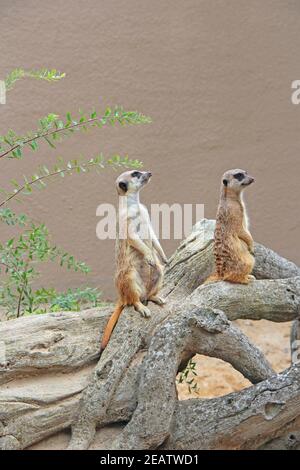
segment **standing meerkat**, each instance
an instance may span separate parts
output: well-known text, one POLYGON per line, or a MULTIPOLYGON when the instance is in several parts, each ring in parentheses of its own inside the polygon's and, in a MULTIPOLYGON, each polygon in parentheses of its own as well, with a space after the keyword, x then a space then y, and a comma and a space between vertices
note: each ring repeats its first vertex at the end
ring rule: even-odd
POLYGON ((119 196, 119 228, 116 243, 116 269, 115 280, 119 298, 114 311, 108 322, 103 335, 101 346, 101 351, 105 348, 121 313, 125 306, 132 305, 145 318, 152 316, 146 305, 149 300, 162 306, 165 302, 158 294, 162 286, 164 270, 162 263, 166 263, 167 259, 152 227, 147 209, 140 203, 139 192, 149 181, 152 175, 150 172, 140 171, 127 171, 119 176, 116 181, 116 185, 119 196))
POLYGON ((216 226, 214 235, 215 243, 214 248, 216 271, 204 282, 222 281, 220 280, 228 281, 233 283, 248 284, 254 277, 250 275, 253 269, 255 261, 253 255, 253 240, 248 228, 249 224, 245 206, 242 196, 242 193, 245 188, 254 182, 254 178, 248 175, 246 171, 239 169, 226 171, 222 177, 221 192, 216 221, 216 226))

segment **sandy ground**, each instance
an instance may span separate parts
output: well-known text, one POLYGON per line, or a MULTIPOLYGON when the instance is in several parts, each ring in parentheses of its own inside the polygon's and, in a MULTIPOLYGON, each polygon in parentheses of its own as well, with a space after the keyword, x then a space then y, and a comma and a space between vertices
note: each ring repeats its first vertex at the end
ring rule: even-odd
MULTIPOLYGON (((197 376, 194 376, 194 381, 197 385, 197 391, 190 393, 187 384, 178 384, 178 389, 179 399, 200 398, 210 398, 227 394, 251 386, 250 382, 243 377, 240 373, 234 370, 232 366, 220 360, 197 355, 194 359, 196 363, 196 368, 197 376)), ((235 322, 264 353, 276 371, 279 372, 290 366, 290 349, 289 345, 290 323, 274 323, 266 321, 256 321, 247 320, 235 322)), ((112 441, 121 431, 124 425, 108 426, 97 432, 95 439, 90 449, 96 449, 109 450, 112 441)), ((32 446, 30 449, 35 450, 54 450, 65 449, 70 439, 70 431, 63 431, 32 446)))
MULTIPOLYGON (((178 390, 180 399, 196 398, 210 398, 227 394, 251 386, 250 382, 246 379, 229 364, 217 359, 197 355, 195 358, 197 376, 194 377, 194 381, 197 385, 197 392, 190 393, 189 389, 187 384, 178 384, 178 390)), ((275 323, 263 320, 259 321, 244 320, 240 320, 235 322, 252 341, 255 344, 262 350, 274 369, 279 372, 290 366, 290 349, 289 340, 291 323, 275 323)))

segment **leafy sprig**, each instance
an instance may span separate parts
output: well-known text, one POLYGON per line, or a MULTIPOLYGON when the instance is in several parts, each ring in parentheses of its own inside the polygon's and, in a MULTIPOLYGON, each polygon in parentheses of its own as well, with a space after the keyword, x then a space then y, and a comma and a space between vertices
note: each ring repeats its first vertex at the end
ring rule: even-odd
POLYGON ((138 160, 131 159, 127 156, 122 157, 118 155, 115 155, 106 161, 101 153, 97 156, 86 161, 79 159, 74 159, 66 162, 61 158, 58 159, 56 164, 51 168, 49 168, 45 165, 40 165, 36 173, 29 177, 23 176, 22 182, 12 179, 10 182, 14 190, 7 190, 0 187, 0 192, 5 195, 5 199, 0 202, 0 207, 4 206, 14 198, 17 198, 22 193, 27 195, 32 193, 33 189, 42 189, 46 187, 46 180, 55 178, 56 177, 64 177, 75 173, 90 172, 93 168, 97 171, 101 170, 106 167, 111 167, 115 169, 120 167, 129 168, 140 168, 143 164, 138 160))
POLYGON ((41 80, 45 80, 49 82, 55 82, 64 78, 67 74, 59 72, 55 69, 50 70, 46 68, 44 68, 37 70, 25 70, 21 68, 16 68, 8 74, 4 81, 5 83, 6 91, 10 91, 14 86, 17 81, 26 78, 32 78, 41 80))
POLYGON ((48 230, 44 224, 36 225, 32 222, 29 227, 19 236, 11 239, 0 245, 0 270, 6 274, 5 279, 0 288, 0 305, 4 306, 11 312, 16 312, 17 318, 21 313, 22 309, 32 312, 34 300, 34 295, 31 285, 33 281, 39 273, 36 267, 39 263, 47 261, 58 261, 60 265, 68 269, 85 273, 90 272, 90 268, 83 262, 76 261, 74 257, 64 250, 51 244, 51 242, 48 230))
POLYGON ((18 215, 15 213, 9 208, 5 208, 0 210, 0 221, 7 224, 8 225, 12 226, 17 225, 21 227, 25 226, 28 220, 28 216, 24 214, 20 214, 18 215))
POLYGON ((113 109, 108 107, 103 115, 98 115, 96 111, 92 111, 89 116, 80 111, 80 118, 75 120, 68 111, 65 120, 60 119, 58 115, 52 113, 39 120, 39 128, 34 132, 29 132, 22 136, 16 134, 13 130, 9 130, 6 135, 0 137, 0 158, 7 156, 11 158, 22 158, 24 147, 29 147, 35 152, 38 148, 38 140, 46 141, 51 148, 56 148, 56 143, 60 142, 62 138, 80 130, 87 131, 89 127, 96 127, 101 128, 108 125, 113 125, 117 123, 121 125, 131 125, 144 124, 152 121, 149 117, 134 111, 124 111, 122 107, 117 106, 113 109))
POLYGON ((86 287, 74 289, 69 288, 64 292, 57 292, 54 288, 49 289, 41 288, 34 293, 34 306, 36 306, 33 313, 43 313, 47 311, 55 312, 58 311, 78 311, 83 308, 87 308, 96 307, 105 304, 102 300, 102 293, 98 288, 86 287), (44 304, 44 308, 40 307, 44 304))
POLYGON ((196 382, 194 377, 198 375, 196 371, 196 362, 191 359, 190 359, 187 364, 186 368, 182 371, 181 371, 177 380, 177 383, 181 384, 185 382, 188 386, 189 393, 196 392, 194 393, 199 393, 199 388, 197 382, 196 382))

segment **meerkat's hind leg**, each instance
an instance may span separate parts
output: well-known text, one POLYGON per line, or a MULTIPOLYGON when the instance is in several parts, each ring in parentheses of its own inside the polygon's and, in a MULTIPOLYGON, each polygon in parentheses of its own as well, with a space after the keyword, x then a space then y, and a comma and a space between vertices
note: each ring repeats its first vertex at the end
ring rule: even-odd
POLYGON ((228 280, 227 281, 239 284, 248 285, 250 282, 250 278, 249 280, 248 276, 244 276, 246 277, 242 277, 235 280, 234 281, 228 280))
POLYGON ((246 285, 250 283, 251 279, 250 280, 249 275, 235 273, 231 273, 224 276, 224 281, 237 284, 242 284, 246 285))
POLYGON ((153 302, 154 303, 158 305, 163 305, 167 302, 166 301, 163 297, 156 295, 152 295, 152 296, 148 298, 148 300, 153 302))
POLYGON ((151 313, 148 307, 147 307, 140 301, 136 302, 133 305, 136 311, 138 311, 142 316, 146 318, 150 318, 151 317, 151 313))
POLYGON ((202 286, 203 285, 210 283, 217 282, 222 280, 217 273, 211 275, 203 282, 202 286))

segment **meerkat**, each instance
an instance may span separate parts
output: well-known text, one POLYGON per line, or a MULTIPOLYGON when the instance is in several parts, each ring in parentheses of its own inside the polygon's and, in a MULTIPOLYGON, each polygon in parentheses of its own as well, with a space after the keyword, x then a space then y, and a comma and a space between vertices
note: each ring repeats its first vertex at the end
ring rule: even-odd
POLYGON ((234 283, 247 284, 255 277, 250 275, 254 267, 253 244, 253 240, 249 230, 249 223, 245 205, 243 201, 243 190, 248 186, 254 182, 254 178, 248 175, 246 171, 239 169, 236 169, 225 172, 222 178, 220 199, 217 214, 215 231, 214 236, 215 241, 214 248, 216 271, 205 282, 221 281, 222 280, 234 283))
POLYGON ((147 318, 151 316, 150 311, 146 304, 150 301, 162 306, 166 301, 159 294, 163 281, 164 270, 163 263, 167 263, 167 258, 154 232, 147 209, 140 203, 139 192, 150 180, 152 173, 144 171, 127 171, 119 176, 116 181, 116 185, 119 198, 118 236, 116 242, 116 268, 115 281, 119 296, 115 309, 106 326, 101 343, 101 351, 105 348, 121 313, 126 305, 133 306, 142 316, 147 318))

